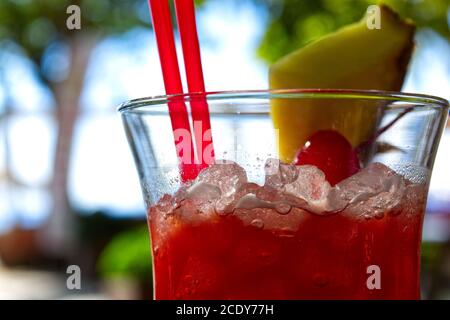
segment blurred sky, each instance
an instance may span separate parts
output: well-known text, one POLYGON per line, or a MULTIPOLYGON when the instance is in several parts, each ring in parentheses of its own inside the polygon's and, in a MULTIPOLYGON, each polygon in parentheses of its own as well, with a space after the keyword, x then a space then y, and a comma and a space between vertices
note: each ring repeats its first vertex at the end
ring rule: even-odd
MULTIPOLYGON (((124 35, 105 39, 95 49, 89 67, 82 99, 82 112, 76 126, 69 179, 69 194, 71 203, 77 210, 87 212, 103 210, 113 215, 144 215, 144 210, 137 175, 116 108, 123 101, 139 97, 163 94, 164 90, 157 52, 152 32, 144 29, 134 29, 124 35)), ((0 199, 0 231, 5 230, 15 222, 31 227, 43 221, 50 211, 50 196, 43 186, 49 183, 51 175, 55 137, 55 124, 52 117, 53 102, 49 94, 38 83, 29 62, 15 54, 7 54, 2 58, 7 65, 6 80, 16 109, 9 125, 10 140, 14 143, 11 153, 14 176, 26 186, 9 190, 0 181, 0 197, 7 195, 8 199, 0 199)), ((256 58, 256 48, 264 30, 265 20, 264 12, 247 1, 237 9, 233 3, 210 1, 198 11, 198 24, 206 86, 210 90, 267 89, 267 66, 256 58)), ((450 45, 431 30, 422 30, 417 37, 418 47, 403 91, 426 93, 450 99, 450 45)), ((450 157, 450 133, 446 132, 443 138, 436 163, 431 188, 430 209, 437 211, 450 206, 450 171, 446 160, 450 157)), ((56 74, 65 72, 68 63, 63 54, 64 48, 56 48, 53 55, 48 55, 49 67, 57 67, 56 74)), ((4 102, 5 95, 0 86, 0 109, 4 102)), ((0 139, 0 151, 3 147, 4 140, 0 139)), ((4 165, 0 156, 0 168, 4 165)))

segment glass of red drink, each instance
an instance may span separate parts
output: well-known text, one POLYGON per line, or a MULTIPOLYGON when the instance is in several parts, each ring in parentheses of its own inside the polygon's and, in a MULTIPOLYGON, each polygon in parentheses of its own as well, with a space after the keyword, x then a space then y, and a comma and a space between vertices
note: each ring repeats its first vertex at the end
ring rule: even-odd
MULTIPOLYGON (((119 109, 136 163, 147 208, 153 256, 154 293, 155 299, 420 299, 420 248, 422 227, 428 187, 435 154, 448 112, 448 101, 430 96, 370 91, 324 90, 281 90, 275 91, 226 92, 145 98, 124 103, 119 109), (209 107, 215 158, 210 153, 203 156, 208 164, 194 180, 182 181, 176 148, 189 146, 187 135, 179 139, 175 146, 168 108, 170 101, 184 102, 188 109, 194 99, 206 99, 209 107), (286 112, 304 112, 305 108, 320 110, 321 117, 300 118, 303 123, 297 130, 309 130, 309 138, 295 145, 282 123, 296 118, 295 113, 275 122, 272 110, 274 104, 287 107, 286 112), (279 151, 288 144, 299 151, 290 159, 279 151)), ((211 144, 208 136, 203 143, 211 144)), ((192 124, 192 131, 199 124, 192 124)))

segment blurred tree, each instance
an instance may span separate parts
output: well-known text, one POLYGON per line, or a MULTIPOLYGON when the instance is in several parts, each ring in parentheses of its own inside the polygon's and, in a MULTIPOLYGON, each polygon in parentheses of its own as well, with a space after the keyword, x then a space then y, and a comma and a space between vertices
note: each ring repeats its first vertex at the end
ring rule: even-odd
POLYGON ((146 1, 138 0, 42 0, 38 1, 30 0, 1 0, 0 5, 0 52, 14 47, 14 54, 19 54, 27 58, 34 63, 36 74, 39 80, 52 94, 55 104, 56 119, 58 126, 56 149, 54 164, 54 174, 50 188, 53 196, 53 213, 46 229, 52 240, 46 243, 57 246, 53 250, 63 253, 68 232, 74 228, 68 222, 70 209, 68 203, 66 190, 70 151, 73 131, 79 108, 81 94, 85 75, 91 53, 95 45, 101 38, 109 35, 126 31, 133 27, 140 26, 149 27, 149 15, 146 1), (66 25, 69 15, 66 11, 69 5, 78 5, 81 10, 81 30, 69 30, 66 25), (51 59, 58 55, 63 55, 69 62, 66 67, 59 65, 51 59))
MULTIPOLYGON (((78 113, 83 84, 91 53, 96 44, 104 37, 125 32, 136 27, 151 27, 147 0, 142 0, 0 0, 0 57, 2 51, 9 50, 15 54, 19 54, 33 62, 38 79, 49 91, 53 96, 58 130, 54 164, 54 175, 50 186, 53 198, 53 213, 45 230, 50 239, 47 243, 55 246, 52 251, 64 252, 68 232, 75 230, 70 223, 70 209, 66 191, 72 136, 78 113), (67 8, 72 5, 77 5, 81 10, 81 29, 70 30, 66 24, 71 12, 67 14, 67 8), (66 66, 54 62, 62 56, 69 61, 66 66)), ((7 108, 11 109, 10 101, 6 87, 7 108)), ((7 86, 3 78, 0 74, 0 85, 7 86)), ((8 66, 0 64, 0 73, 8 66)), ((198 6, 206 0, 195 0, 198 6)))
MULTIPOLYGON (((258 55, 269 64, 286 54, 310 42, 345 25, 358 21, 363 15, 369 5, 378 3, 380 1, 368 0, 252 0, 258 5, 266 6, 268 14, 268 26, 258 49, 258 55)), ((390 6, 404 17, 411 18, 419 28, 430 28, 439 33, 448 40, 450 40, 450 31, 447 18, 450 8, 450 0, 384 0, 382 1, 390 6)))

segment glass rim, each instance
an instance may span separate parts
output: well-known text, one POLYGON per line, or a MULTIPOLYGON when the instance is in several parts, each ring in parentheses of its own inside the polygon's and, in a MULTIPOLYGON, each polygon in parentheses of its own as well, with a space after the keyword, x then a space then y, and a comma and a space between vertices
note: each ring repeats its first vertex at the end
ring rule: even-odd
POLYGON ((203 98, 206 96, 207 100, 244 99, 291 98, 310 98, 323 99, 327 98, 350 99, 364 99, 381 100, 398 101, 416 103, 420 103, 428 105, 432 104, 440 108, 444 109, 449 107, 449 102, 443 98, 426 94, 376 90, 331 89, 277 89, 273 90, 241 90, 219 91, 189 93, 165 95, 159 95, 139 98, 126 101, 121 104, 117 107, 117 111, 121 113, 128 111, 137 111, 142 108, 154 107, 164 105, 173 99, 181 99, 184 101, 189 101, 194 98, 203 98))

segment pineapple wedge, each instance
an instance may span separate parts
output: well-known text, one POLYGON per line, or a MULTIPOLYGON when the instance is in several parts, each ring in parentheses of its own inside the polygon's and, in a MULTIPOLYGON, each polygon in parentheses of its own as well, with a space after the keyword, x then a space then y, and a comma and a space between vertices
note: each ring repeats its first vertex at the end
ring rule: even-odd
MULTIPOLYGON (((413 39, 415 27, 411 21, 402 19, 391 9, 385 5, 380 5, 381 20, 381 29, 368 29, 365 16, 360 22, 345 27, 282 58, 270 67, 269 76, 270 89, 301 89, 305 88, 336 89, 358 89, 396 91, 401 89, 414 44, 413 39)), ((370 102, 363 108, 352 100, 318 99, 299 100, 273 99, 271 103, 271 114, 275 128, 279 130, 279 151, 281 160, 289 163, 293 160, 298 149, 302 147, 310 135, 318 130, 333 129, 341 133, 355 146, 367 139, 376 129, 383 107, 370 102)))

